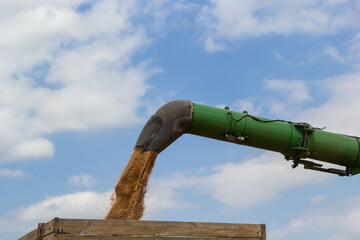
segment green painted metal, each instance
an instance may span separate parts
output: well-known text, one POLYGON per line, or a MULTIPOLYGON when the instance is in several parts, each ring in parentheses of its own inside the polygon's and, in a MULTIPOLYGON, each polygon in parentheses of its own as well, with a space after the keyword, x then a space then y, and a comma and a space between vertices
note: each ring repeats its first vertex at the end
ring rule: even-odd
MULTIPOLYGON (((357 137, 350 136, 332 133, 313 127, 306 123, 297 123, 278 120, 272 120, 251 115, 246 112, 240 113, 226 109, 222 109, 193 103, 193 119, 190 129, 187 133, 215 139, 282 153, 287 160, 293 160, 295 167, 299 164, 303 164, 305 168, 317 170, 321 165, 303 159, 308 158, 339 165, 346 167, 346 175, 352 175, 360 172, 359 149, 360 143, 357 137)), ((335 168, 335 173, 340 175, 335 168)))

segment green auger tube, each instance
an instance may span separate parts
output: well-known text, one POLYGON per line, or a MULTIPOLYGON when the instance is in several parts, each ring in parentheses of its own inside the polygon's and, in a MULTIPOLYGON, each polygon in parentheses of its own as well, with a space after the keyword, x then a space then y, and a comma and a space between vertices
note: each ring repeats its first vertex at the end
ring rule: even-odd
POLYGON ((251 115, 245 111, 241 113, 232 111, 227 107, 223 109, 198 104, 183 100, 177 100, 168 103, 161 107, 149 120, 142 131, 135 146, 141 146, 144 151, 151 150, 160 152, 184 133, 192 134, 214 139, 220 140, 267 150, 278 152, 284 155, 285 159, 293 161, 292 167, 295 168, 300 164, 304 165, 304 169, 309 169, 336 174, 340 176, 348 176, 360 173, 360 140, 358 137, 332 133, 313 127, 307 123, 300 123, 281 120, 273 120, 251 115), (320 161, 339 165, 345 167, 345 169, 323 168, 321 164, 306 160, 306 158, 314 159, 320 161))

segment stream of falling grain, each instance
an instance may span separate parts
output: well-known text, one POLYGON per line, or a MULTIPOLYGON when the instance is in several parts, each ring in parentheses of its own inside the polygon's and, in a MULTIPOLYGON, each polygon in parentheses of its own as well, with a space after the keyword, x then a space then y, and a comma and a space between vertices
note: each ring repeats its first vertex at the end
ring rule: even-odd
POLYGON ((147 188, 147 184, 158 153, 154 151, 143 151, 141 147, 135 147, 130 159, 119 180, 115 188, 115 197, 113 204, 105 219, 139 220, 142 216, 144 211, 144 199, 147 188))

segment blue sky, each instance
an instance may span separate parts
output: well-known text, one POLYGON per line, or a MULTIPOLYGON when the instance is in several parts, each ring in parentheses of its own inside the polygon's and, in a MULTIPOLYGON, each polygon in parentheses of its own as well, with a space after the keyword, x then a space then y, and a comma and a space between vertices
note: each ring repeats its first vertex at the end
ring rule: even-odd
MULTIPOLYGON (((217 107, 230 106, 232 110, 244 111, 263 117, 307 122, 318 127, 326 126, 328 131, 360 136, 359 120, 360 60, 360 2, 344 0, 247 1, 243 0, 181 1, 159 0, 154 1, 70 0, 44 0, 24 1, 0 1, 0 135, 0 185, 1 193, 0 216, 0 240, 16 239, 36 227, 38 222, 50 221, 53 217, 74 218, 101 218, 105 215, 110 194, 128 160, 138 136, 145 122, 162 104, 175 99, 184 99, 217 107)), ((268 240, 295 239, 355 239, 360 234, 359 177, 339 177, 298 168, 294 169, 278 154, 189 135, 184 135, 158 156, 150 181, 144 219, 155 220, 229 222, 242 223, 263 223, 267 225, 268 240)))

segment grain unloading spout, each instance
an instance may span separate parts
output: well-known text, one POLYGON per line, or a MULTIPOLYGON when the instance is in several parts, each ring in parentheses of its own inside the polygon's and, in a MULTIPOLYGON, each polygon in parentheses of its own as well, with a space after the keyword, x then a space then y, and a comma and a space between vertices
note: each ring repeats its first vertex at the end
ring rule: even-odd
POLYGON ((163 150, 183 134, 190 129, 191 124, 192 120, 193 110, 193 106, 192 102, 184 100, 176 100, 166 104, 159 108, 156 112, 148 121, 140 134, 136 144, 137 147, 141 147, 145 151, 155 151, 159 153, 163 150))
POLYGON ((243 113, 232 111, 227 107, 223 109, 212 107, 183 100, 176 100, 163 105, 147 122, 138 139, 136 146, 142 148, 143 151, 156 151, 158 154, 183 134, 186 133, 247 146, 278 152, 284 155, 285 159, 293 162, 293 169, 299 165, 304 165, 304 168, 319 171, 336 174, 342 176, 360 174, 360 137, 339 134, 323 131, 323 129, 315 128, 308 123, 279 120, 273 120, 251 115, 245 111, 243 113), (306 160, 307 158, 342 166, 346 169, 323 168, 321 164, 306 160))

